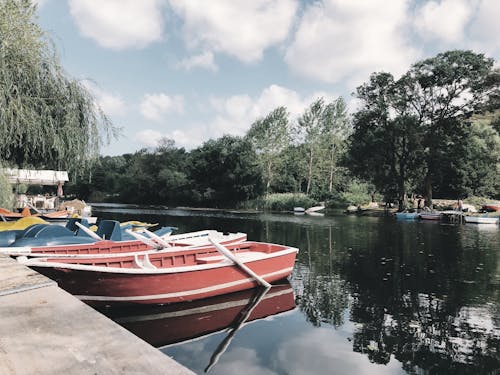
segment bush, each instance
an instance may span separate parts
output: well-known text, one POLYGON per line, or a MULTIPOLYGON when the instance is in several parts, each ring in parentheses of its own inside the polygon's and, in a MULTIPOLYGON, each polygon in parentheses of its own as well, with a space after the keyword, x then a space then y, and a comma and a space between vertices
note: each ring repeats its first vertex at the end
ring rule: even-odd
POLYGON ((369 183, 362 183, 354 181, 347 186, 347 190, 341 194, 342 199, 348 204, 352 205, 359 206, 370 203, 371 201, 371 196, 369 187, 369 183))
POLYGON ((315 205, 315 200, 302 193, 276 193, 274 194, 269 194, 256 200, 248 201, 241 205, 245 208, 258 209, 262 209, 276 211, 292 211, 294 207, 302 207, 307 208, 311 207, 315 205))

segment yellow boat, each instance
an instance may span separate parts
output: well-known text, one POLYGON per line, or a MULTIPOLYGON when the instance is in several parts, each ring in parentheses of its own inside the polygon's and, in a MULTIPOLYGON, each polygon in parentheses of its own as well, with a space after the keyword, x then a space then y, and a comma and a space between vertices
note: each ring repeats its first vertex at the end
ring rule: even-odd
POLYGON ((26 217, 23 217, 16 221, 0 222, 0 231, 15 230, 23 230, 32 225, 37 224, 49 224, 49 223, 42 219, 38 217, 34 216, 30 216, 26 217))

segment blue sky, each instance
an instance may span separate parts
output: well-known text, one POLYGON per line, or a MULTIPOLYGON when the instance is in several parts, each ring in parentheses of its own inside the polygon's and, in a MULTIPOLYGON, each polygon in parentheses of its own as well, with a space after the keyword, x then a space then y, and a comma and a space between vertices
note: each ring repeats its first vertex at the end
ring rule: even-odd
POLYGON ((68 74, 84 83, 116 126, 123 128, 123 136, 102 149, 104 155, 117 155, 155 146, 162 136, 175 140, 177 146, 191 149, 212 138, 217 138, 225 134, 243 135, 257 118, 264 116, 279 105, 286 105, 293 120, 316 98, 321 96, 328 100, 343 96, 353 110, 357 104, 350 94, 375 71, 388 71, 397 76, 418 60, 452 49, 470 49, 500 60, 500 0, 322 0, 69 0, 38 0, 38 21, 54 40, 62 63, 68 74))

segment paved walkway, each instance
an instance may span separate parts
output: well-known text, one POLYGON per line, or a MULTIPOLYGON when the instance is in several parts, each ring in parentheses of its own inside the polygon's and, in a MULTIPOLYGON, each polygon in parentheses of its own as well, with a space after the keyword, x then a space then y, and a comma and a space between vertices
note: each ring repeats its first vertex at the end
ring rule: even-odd
POLYGON ((55 282, 18 263, 13 259, 0 255, 0 375, 41 374, 153 374, 192 375, 192 372, 74 297, 58 287, 55 282))

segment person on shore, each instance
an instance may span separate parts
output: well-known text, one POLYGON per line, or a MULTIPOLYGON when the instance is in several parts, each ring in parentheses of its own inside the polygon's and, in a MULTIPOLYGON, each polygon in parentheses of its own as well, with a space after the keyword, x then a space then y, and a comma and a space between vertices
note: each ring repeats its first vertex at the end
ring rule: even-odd
POLYGON ((460 197, 457 202, 457 210, 461 212, 463 211, 463 202, 460 197))

